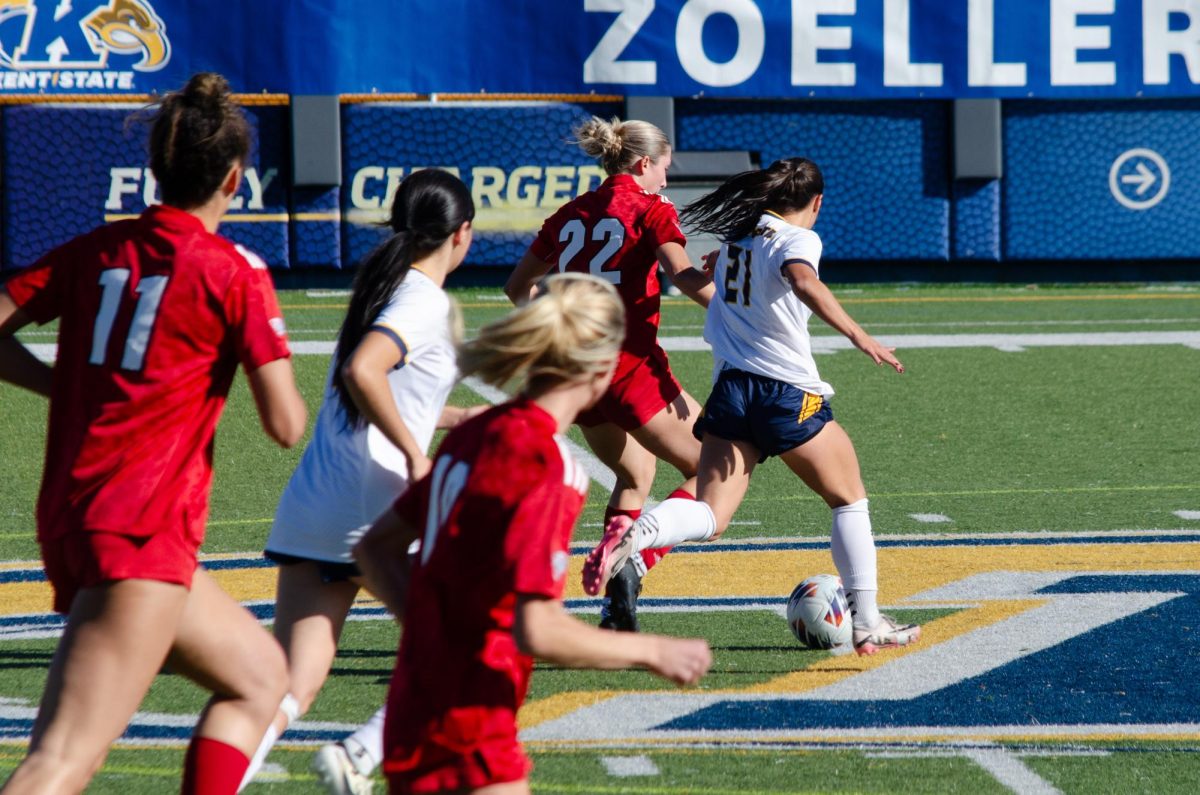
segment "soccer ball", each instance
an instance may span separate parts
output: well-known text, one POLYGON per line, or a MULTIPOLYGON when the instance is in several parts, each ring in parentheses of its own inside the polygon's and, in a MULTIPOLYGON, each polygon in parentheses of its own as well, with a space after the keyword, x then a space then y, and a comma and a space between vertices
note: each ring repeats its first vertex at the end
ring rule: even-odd
POLYGON ((844 590, 838 577, 826 574, 819 574, 806 579, 796 586, 788 600, 786 615, 791 630, 800 643, 812 649, 831 649, 852 642, 852 621, 844 590))

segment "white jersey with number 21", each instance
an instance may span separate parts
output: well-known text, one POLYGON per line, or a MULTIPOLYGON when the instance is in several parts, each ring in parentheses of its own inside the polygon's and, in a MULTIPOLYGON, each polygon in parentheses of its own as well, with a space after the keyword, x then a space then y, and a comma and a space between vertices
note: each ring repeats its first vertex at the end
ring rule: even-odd
POLYGON ((821 238, 812 230, 790 224, 773 214, 765 213, 751 236, 722 246, 714 272, 715 295, 708 309, 703 337, 712 347, 714 358, 714 381, 722 368, 734 368, 775 379, 826 397, 833 394, 833 388, 820 378, 812 353, 807 325, 812 312, 794 293, 783 271, 785 265, 799 262, 817 272, 822 251, 821 238))

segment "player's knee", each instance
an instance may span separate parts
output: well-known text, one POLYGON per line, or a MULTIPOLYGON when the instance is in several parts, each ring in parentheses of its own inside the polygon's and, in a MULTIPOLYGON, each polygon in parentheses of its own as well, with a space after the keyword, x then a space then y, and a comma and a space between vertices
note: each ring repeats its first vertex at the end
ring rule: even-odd
POLYGON ((281 649, 273 642, 264 644, 253 657, 253 664, 247 667, 240 678, 237 694, 240 698, 262 703, 273 713, 290 689, 290 681, 286 659, 281 649))

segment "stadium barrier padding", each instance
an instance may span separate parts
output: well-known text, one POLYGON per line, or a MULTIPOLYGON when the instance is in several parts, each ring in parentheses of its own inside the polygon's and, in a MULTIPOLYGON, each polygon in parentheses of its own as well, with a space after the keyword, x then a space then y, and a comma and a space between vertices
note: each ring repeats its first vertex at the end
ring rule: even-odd
MULTIPOLYGON (((1006 101, 1003 106, 1005 163, 1002 180, 954 180, 952 172, 952 116, 948 101, 861 102, 688 99, 676 101, 677 148, 690 151, 742 149, 756 153, 764 166, 781 157, 808 155, 824 168, 827 197, 819 226, 828 260, 887 263, 904 261, 954 264, 1082 260, 1179 260, 1200 258, 1198 224, 1200 151, 1193 132, 1200 127, 1200 100, 1090 101, 1006 101)), ((246 108, 257 138, 249 175, 221 232, 259 253, 274 268, 351 268, 382 238, 390 199, 401 177, 419 168, 454 169, 470 186, 478 208, 470 265, 508 267, 517 261, 545 218, 566 200, 602 181, 602 170, 569 141, 571 127, 591 113, 606 117, 622 114, 622 104, 606 99, 600 102, 349 102, 342 104, 343 186, 324 188, 292 188, 288 108, 278 103, 246 108)), ((0 119, 0 244, 5 268, 26 266, 52 247, 104 222, 140 213, 157 194, 147 166, 143 127, 125 121, 138 104, 20 104, 4 107, 0 119)))

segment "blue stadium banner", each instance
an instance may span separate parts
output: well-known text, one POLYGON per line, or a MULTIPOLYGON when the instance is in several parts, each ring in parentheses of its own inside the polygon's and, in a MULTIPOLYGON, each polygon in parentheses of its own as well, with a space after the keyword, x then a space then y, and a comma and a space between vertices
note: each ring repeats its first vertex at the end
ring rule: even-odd
POLYGON ((1200 0, 523 0, 500 3, 477 0, 191 0, 0 0, 0 91, 7 94, 143 93, 174 87, 193 71, 210 68, 227 74, 237 90, 313 94, 380 92, 451 93, 595 93, 772 98, 913 98, 986 97, 1111 98, 1200 95, 1200 0))

